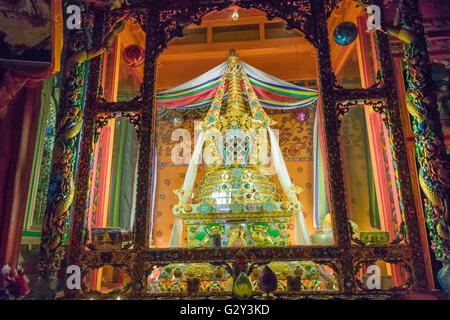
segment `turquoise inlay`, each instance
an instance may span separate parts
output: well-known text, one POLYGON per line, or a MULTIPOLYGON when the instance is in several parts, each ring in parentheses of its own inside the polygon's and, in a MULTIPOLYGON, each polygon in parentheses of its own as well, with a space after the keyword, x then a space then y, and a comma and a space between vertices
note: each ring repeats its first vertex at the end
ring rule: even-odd
POLYGON ((211 209, 210 205, 206 203, 201 204, 198 208, 198 211, 201 213, 209 213, 211 209))
POLYGON ((235 178, 239 178, 243 175, 243 171, 240 169, 232 169, 230 172, 233 177, 235 178))
POLYGON ((234 201, 231 206, 231 211, 234 213, 239 213, 241 210, 241 203, 240 205, 239 201, 234 201))
POLYGON ((263 210, 267 212, 269 212, 273 211, 273 203, 270 201, 265 201, 263 204, 263 210))
POLYGON ((242 183, 240 179, 236 178, 233 178, 230 183, 231 183, 231 186, 235 189, 236 189, 240 188, 242 183))

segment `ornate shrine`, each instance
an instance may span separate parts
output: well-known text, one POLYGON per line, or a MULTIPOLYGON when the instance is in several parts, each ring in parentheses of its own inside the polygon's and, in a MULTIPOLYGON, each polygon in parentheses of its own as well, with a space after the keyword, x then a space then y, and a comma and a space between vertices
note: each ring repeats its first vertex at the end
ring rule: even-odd
MULTIPOLYGON (((162 299, 194 297, 199 299, 264 298, 295 299, 302 297, 386 299, 433 291, 435 273, 442 290, 448 290, 449 246, 448 185, 450 174, 435 89, 432 85, 426 38, 417 0, 380 1, 288 0, 203 0, 163 1, 129 0, 109 7, 76 0, 84 16, 80 30, 64 30, 67 43, 60 102, 54 128, 54 146, 39 248, 39 284, 48 289, 66 266, 80 265, 83 281, 82 290, 64 289, 64 298, 101 298, 162 299), (174 107, 163 101, 183 91, 177 86, 186 79, 168 79, 166 75, 178 69, 194 70, 210 52, 194 52, 196 41, 207 46, 214 42, 224 52, 230 27, 219 14, 228 9, 239 10, 263 12, 267 20, 258 20, 258 37, 249 22, 245 24, 249 41, 282 38, 277 26, 268 24, 274 19, 286 29, 298 31, 312 49, 294 53, 302 57, 295 68, 308 70, 307 56, 316 62, 317 80, 309 89, 297 84, 273 77, 263 84, 283 96, 281 89, 307 91, 312 95, 305 105, 270 110, 268 97, 254 91, 260 79, 253 78, 250 67, 231 50, 220 74, 215 75, 213 88, 198 99, 174 107), (175 130, 185 121, 201 120, 191 159, 172 171, 176 179, 160 170, 174 163, 158 153, 164 124, 175 130), (287 156, 272 132, 278 114, 302 123, 310 120, 311 150, 303 155, 287 156), (303 171, 315 172, 307 210, 294 180, 303 171), (366 35, 364 10, 371 4, 381 7, 381 26, 366 35), (343 2, 349 8, 351 3, 358 26, 346 21, 330 29, 332 15, 348 17, 336 11, 343 2), (368 269, 375 265, 382 269, 381 286, 374 291, 367 286, 368 269), (178 56, 179 38, 186 40, 186 66, 170 64, 178 56), (360 86, 340 75, 359 64, 360 86), (277 178, 264 172, 267 159, 264 150, 271 150, 277 178), (178 202, 166 200, 167 194, 154 191, 161 184, 177 194, 178 202), (127 88, 118 95, 119 77, 128 75, 127 88), (335 61, 352 56, 355 63, 346 68, 335 61), (358 202, 357 195, 362 190, 370 195, 367 202, 358 202), (169 201, 172 212, 166 212, 156 204, 169 201), (167 236, 167 247, 154 242, 167 236), (203 24, 210 14, 216 14, 216 20, 203 24), (293 111, 315 101, 316 105, 293 111), (161 59, 169 49, 172 56, 161 59), (129 42, 137 38, 140 45, 129 42), (201 158, 203 168, 197 167, 201 158)), ((295 136, 298 145, 307 134, 293 130, 285 136, 295 136)), ((186 90, 202 91, 199 82, 186 90)), ((55 297, 45 288, 42 297, 55 297)), ((281 101, 293 105, 285 96, 281 101)), ((305 123, 298 131, 309 129, 305 123)))
POLYGON ((69 255, 69 264, 81 264, 86 272, 91 268, 107 264, 127 267, 130 273, 133 296, 143 295, 149 267, 158 263, 226 262, 232 257, 241 256, 233 264, 234 275, 239 269, 244 270, 247 261, 307 260, 319 261, 323 264, 330 265, 338 275, 339 291, 348 294, 354 293, 358 288, 355 281, 356 266, 380 259, 392 263, 405 263, 411 271, 413 289, 419 291, 424 290, 426 285, 421 242, 418 236, 417 218, 412 195, 408 165, 406 161, 400 120, 387 36, 382 33, 378 35, 379 59, 383 76, 383 84, 366 89, 352 89, 335 88, 330 59, 326 20, 337 3, 324 1, 297 1, 281 2, 275 5, 270 1, 244 1, 235 2, 242 8, 255 8, 266 12, 269 18, 279 16, 287 22, 287 26, 302 31, 306 38, 317 48, 320 85, 323 107, 325 139, 328 151, 326 155, 329 168, 331 206, 333 211, 332 222, 336 245, 331 247, 304 247, 298 246, 282 248, 273 247, 261 248, 215 248, 198 250, 186 249, 145 249, 148 238, 148 228, 149 186, 152 132, 155 89, 156 59, 173 37, 181 36, 183 27, 191 23, 200 23, 202 16, 215 10, 220 10, 230 5, 230 1, 203 2, 192 1, 187 4, 174 4, 173 9, 160 2, 132 4, 132 9, 127 8, 96 14, 94 33, 98 39, 105 33, 104 28, 114 29, 120 19, 133 16, 139 21, 146 34, 144 77, 141 95, 131 102, 106 103, 99 100, 97 87, 101 58, 94 58, 91 63, 80 153, 76 195, 69 255), (340 153, 340 145, 338 141, 339 123, 336 102, 348 100, 354 101, 383 99, 386 104, 377 105, 376 111, 384 113, 390 130, 394 158, 397 162, 398 190, 408 231, 407 242, 400 244, 354 246, 350 237, 345 202, 345 189, 342 177, 340 153), (93 147, 92 137, 96 115, 118 111, 141 113, 139 148, 140 152, 138 168, 137 195, 133 250, 109 252, 83 250, 83 225, 89 177, 89 156, 93 147))

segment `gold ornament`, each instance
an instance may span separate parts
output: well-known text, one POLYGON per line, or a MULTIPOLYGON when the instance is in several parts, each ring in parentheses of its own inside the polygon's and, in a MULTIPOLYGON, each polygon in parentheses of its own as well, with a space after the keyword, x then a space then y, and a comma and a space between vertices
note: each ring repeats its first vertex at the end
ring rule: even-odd
POLYGON ((252 284, 248 276, 243 272, 241 272, 238 277, 237 277, 234 285, 233 292, 235 294, 241 298, 246 298, 251 297, 253 291, 252 288, 252 284))
POLYGON ((246 246, 247 244, 246 238, 247 232, 247 231, 243 226, 239 225, 234 225, 227 230, 227 235, 229 239, 229 246, 246 246))
POLYGON ((176 268, 173 274, 175 276, 173 277, 180 278, 182 277, 182 270, 180 268, 176 268))
POLYGON ((173 281, 168 290, 168 291, 172 293, 177 293, 186 292, 186 287, 182 282, 176 281, 174 283, 173 281))
POLYGON ((252 278, 256 280, 258 278, 259 274, 261 271, 259 267, 257 267, 253 269, 251 274, 252 278))
POLYGON ((267 266, 269 266, 276 276, 278 280, 283 279, 283 280, 288 278, 287 277, 291 274, 291 271, 287 263, 277 262, 272 262, 267 266))
POLYGON ((209 293, 215 293, 225 291, 225 287, 221 282, 217 281, 212 281, 204 288, 204 292, 205 291, 209 293))
POLYGON ((195 263, 197 264, 192 264, 187 267, 185 271, 185 274, 187 278, 198 278, 201 280, 209 280, 211 276, 213 271, 212 270, 210 264, 206 263, 195 263))
POLYGON ((250 232, 252 239, 255 243, 257 245, 267 245, 271 246, 275 244, 274 243, 270 236, 266 234, 267 230, 267 227, 263 227, 259 225, 253 225, 250 232))
POLYGON ((219 266, 218 265, 215 269, 214 273, 215 277, 219 279, 222 278, 222 277, 224 273, 223 269, 219 266))
POLYGON ((297 265, 294 270, 293 273, 294 275, 299 277, 301 278, 303 276, 304 270, 300 265, 297 265))

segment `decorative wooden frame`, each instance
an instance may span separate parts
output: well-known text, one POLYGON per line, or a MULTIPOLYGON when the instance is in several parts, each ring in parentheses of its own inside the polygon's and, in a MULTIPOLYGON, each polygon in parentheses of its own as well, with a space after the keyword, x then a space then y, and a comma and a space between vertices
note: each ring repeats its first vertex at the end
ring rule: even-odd
MULTIPOLYGON (((232 262, 235 270, 245 262, 291 260, 310 260, 325 264, 333 264, 340 274, 339 294, 352 295, 358 290, 355 276, 361 263, 377 260, 401 261, 407 264, 412 273, 412 287, 414 291, 426 291, 427 284, 417 216, 414 203, 410 174, 400 118, 400 113, 392 63, 390 55, 388 37, 380 32, 378 43, 384 82, 380 86, 366 89, 344 89, 335 87, 331 63, 327 24, 327 19, 340 0, 282 0, 275 2, 268 0, 212 0, 158 1, 130 0, 131 6, 112 11, 95 11, 94 39, 100 39, 118 19, 132 15, 141 25, 146 34, 145 65, 141 96, 129 102, 104 102, 99 96, 101 57, 94 58, 90 64, 88 84, 76 183, 76 190, 71 232, 68 265, 80 265, 83 271, 107 265, 125 265, 131 272, 133 297, 143 297, 148 266, 179 262, 232 262), (295 28, 304 33, 306 38, 317 48, 321 95, 323 104, 324 134, 327 148, 326 157, 329 170, 330 193, 335 244, 328 247, 316 246, 221 248, 190 248, 148 249, 150 192, 153 128, 155 105, 156 59, 174 37, 181 37, 183 28, 192 23, 200 24, 203 16, 208 13, 229 7, 233 3, 243 8, 254 8, 264 11, 269 19, 277 17, 285 20, 288 28, 295 28), (351 229, 347 216, 345 191, 339 139, 339 103, 350 101, 381 100, 386 101, 386 105, 379 106, 378 111, 385 114, 386 122, 390 129, 395 161, 397 165, 397 178, 400 186, 399 195, 408 232, 406 244, 374 245, 359 246, 351 244, 351 229), (97 115, 120 112, 140 114, 140 127, 137 199, 133 249, 106 252, 85 250, 84 233, 89 185, 91 155, 93 151, 97 115)), ((67 295, 81 296, 82 292, 67 292, 67 295)), ((379 0, 370 1, 382 7, 379 0)))

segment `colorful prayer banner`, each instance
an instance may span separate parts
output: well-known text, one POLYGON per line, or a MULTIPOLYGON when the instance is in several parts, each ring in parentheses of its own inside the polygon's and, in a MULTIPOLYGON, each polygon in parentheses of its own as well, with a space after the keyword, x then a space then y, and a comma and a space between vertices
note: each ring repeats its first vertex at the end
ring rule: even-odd
MULTIPOLYGON (((318 98, 318 94, 317 90, 301 87, 282 80, 255 68, 245 62, 240 62, 262 106, 269 109, 286 109, 304 107, 316 102, 318 98)), ((223 74, 227 66, 227 61, 201 75, 189 81, 171 89, 165 90, 157 93, 156 98, 157 106, 169 109, 184 109, 199 108, 211 105, 220 83, 223 74)), ((246 92, 241 82, 241 87, 246 99, 246 92)), ((227 91, 227 83, 224 90, 227 91)))

